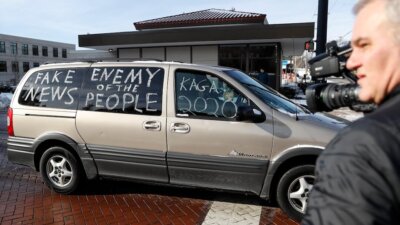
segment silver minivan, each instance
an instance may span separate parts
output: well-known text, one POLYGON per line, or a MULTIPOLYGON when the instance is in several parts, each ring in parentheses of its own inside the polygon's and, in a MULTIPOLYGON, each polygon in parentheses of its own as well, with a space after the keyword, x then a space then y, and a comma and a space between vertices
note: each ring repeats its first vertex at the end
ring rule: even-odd
POLYGON ((321 114, 312 114, 305 108, 292 102, 275 91, 236 69, 171 62, 137 61, 133 62, 82 62, 45 65, 29 70, 17 87, 8 112, 8 156, 10 161, 32 167, 41 173, 46 184, 57 192, 68 194, 74 192, 84 180, 104 177, 146 181, 182 186, 187 186, 253 193, 263 198, 276 200, 279 205, 289 216, 299 219, 304 212, 309 192, 314 183, 314 165, 317 157, 324 147, 345 123, 321 114))

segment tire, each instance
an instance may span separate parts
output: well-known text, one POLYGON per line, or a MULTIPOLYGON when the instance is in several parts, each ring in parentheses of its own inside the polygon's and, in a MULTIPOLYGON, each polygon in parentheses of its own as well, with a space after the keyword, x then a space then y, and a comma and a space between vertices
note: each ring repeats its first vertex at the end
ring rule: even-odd
POLYGON ((47 185, 57 193, 68 194, 72 193, 77 190, 80 183, 84 178, 84 174, 79 163, 74 155, 63 147, 56 146, 50 148, 45 151, 41 158, 40 163, 40 171, 44 181, 47 185))
POLYGON ((312 165, 303 165, 292 168, 283 174, 278 184, 277 191, 277 200, 278 204, 285 213, 290 217, 298 221, 300 221, 304 215, 307 204, 309 192, 311 191, 315 178, 314 171, 316 166, 312 165))

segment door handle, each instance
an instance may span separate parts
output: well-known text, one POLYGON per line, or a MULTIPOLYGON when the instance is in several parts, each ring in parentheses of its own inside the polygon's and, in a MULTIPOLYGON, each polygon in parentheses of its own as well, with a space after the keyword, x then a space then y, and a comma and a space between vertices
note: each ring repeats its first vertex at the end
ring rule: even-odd
POLYGON ((149 130, 160 131, 161 129, 161 123, 158 121, 146 121, 143 123, 143 127, 145 130, 149 130))
POLYGON ((188 124, 184 123, 172 123, 170 129, 171 132, 180 133, 189 133, 190 131, 190 126, 188 124))

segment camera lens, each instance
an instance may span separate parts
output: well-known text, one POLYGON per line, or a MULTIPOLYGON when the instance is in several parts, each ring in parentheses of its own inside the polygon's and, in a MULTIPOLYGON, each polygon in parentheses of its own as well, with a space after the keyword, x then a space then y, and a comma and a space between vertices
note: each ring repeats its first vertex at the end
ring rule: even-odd
POLYGON ((337 85, 339 84, 329 84, 321 91, 321 95, 323 103, 325 104, 327 108, 331 110, 336 109, 342 107, 347 107, 352 105, 353 103, 358 102, 358 86, 353 84, 337 85))
POLYGON ((314 112, 321 111, 331 111, 338 108, 343 107, 350 107, 354 104, 359 103, 358 98, 359 87, 355 84, 346 84, 342 85, 334 84, 328 84, 324 83, 322 84, 316 84, 311 86, 307 88, 306 92, 306 96, 307 104, 310 110, 314 112))

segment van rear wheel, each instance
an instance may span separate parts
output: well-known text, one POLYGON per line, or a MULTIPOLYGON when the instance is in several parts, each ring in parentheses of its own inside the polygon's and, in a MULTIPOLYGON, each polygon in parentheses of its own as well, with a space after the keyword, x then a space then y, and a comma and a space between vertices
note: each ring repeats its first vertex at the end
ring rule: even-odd
POLYGON ((284 212, 288 214, 288 216, 298 221, 300 221, 304 215, 307 204, 309 193, 313 186, 315 179, 314 171, 316 167, 313 165, 304 165, 295 167, 287 171, 281 178, 278 184, 277 191, 277 202, 284 212))
POLYGON ((40 171, 43 178, 45 182, 50 188, 59 193, 68 194, 74 192, 78 188, 79 184, 82 179, 82 171, 78 162, 75 156, 70 152, 62 147, 56 146, 50 148, 45 151, 41 158, 40 163, 40 171))

